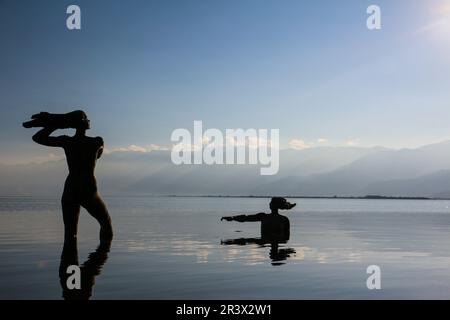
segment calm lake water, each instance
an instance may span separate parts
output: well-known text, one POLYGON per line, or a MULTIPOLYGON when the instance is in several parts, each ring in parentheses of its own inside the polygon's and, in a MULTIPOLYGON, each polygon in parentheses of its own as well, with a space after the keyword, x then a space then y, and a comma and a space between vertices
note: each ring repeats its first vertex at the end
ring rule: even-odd
MULTIPOLYGON (((87 265, 97 264, 98 273, 92 288, 92 299, 348 299, 408 299, 425 298, 450 299, 450 201, 302 199, 290 199, 299 205, 286 214, 291 221, 291 239, 285 244, 259 244, 259 223, 219 222, 222 215, 250 214, 268 210, 268 199, 237 198, 106 198, 115 229, 115 236, 107 259, 92 259, 87 265), (381 269, 381 290, 368 290, 366 285, 368 265, 378 265, 381 269), (225 240, 234 240, 238 244, 224 245, 225 240)), ((12 198, 0 198, 0 299, 63 299, 58 272, 63 245, 63 223, 58 199, 12 198)), ((79 228, 78 256, 81 265, 98 246, 98 224, 83 210, 79 228)))

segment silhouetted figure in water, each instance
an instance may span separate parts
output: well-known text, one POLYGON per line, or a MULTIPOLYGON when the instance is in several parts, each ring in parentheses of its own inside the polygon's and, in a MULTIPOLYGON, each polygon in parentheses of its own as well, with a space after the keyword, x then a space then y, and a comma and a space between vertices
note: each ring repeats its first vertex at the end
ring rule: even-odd
POLYGON ((286 260, 290 255, 295 253, 295 250, 291 248, 279 248, 279 243, 287 243, 290 237, 290 222, 288 218, 279 214, 278 210, 289 210, 296 206, 296 203, 290 204, 286 199, 279 197, 275 197, 271 199, 270 206, 271 212, 270 214, 260 213, 253 215, 241 215, 229 217, 222 217, 220 220, 244 222, 261 222, 261 238, 249 238, 231 239, 222 241, 221 244, 226 245, 241 245, 256 244, 264 248, 266 244, 270 244, 271 248, 269 255, 272 261, 272 265, 282 265, 280 262, 286 260))
POLYGON ((291 209, 297 205, 295 203, 291 204, 284 198, 279 197, 275 197, 271 199, 270 205, 271 213, 269 214, 264 213, 260 213, 253 215, 241 215, 229 217, 222 217, 221 220, 231 221, 246 222, 261 222, 261 237, 264 238, 278 239, 282 241, 284 240, 288 240, 290 235, 290 223, 288 218, 279 214, 277 210, 287 210, 291 209))
POLYGON ((87 300, 92 296, 92 292, 95 281, 95 277, 101 273, 101 269, 108 259, 108 254, 110 250, 111 240, 103 240, 95 251, 89 254, 87 261, 80 266, 79 266, 78 257, 77 241, 74 237, 73 239, 65 239, 60 263, 59 272, 60 283, 62 288, 62 295, 65 300, 87 300), (67 280, 73 273, 67 273, 67 268, 72 265, 75 265, 80 267, 80 289, 70 289, 67 285, 67 280))
POLYGON ((35 142, 46 146, 63 148, 65 152, 69 171, 69 174, 66 180, 62 197, 63 218, 65 227, 65 240, 76 238, 80 211, 80 206, 82 206, 98 221, 101 227, 100 234, 100 240, 109 241, 113 235, 111 220, 105 204, 98 194, 96 180, 94 174, 96 162, 102 155, 104 145, 102 137, 90 137, 86 136, 86 130, 90 129, 90 122, 83 111, 76 111, 66 114, 51 114, 44 112, 34 115, 32 120, 23 124, 25 128, 38 127, 45 127, 32 136, 35 142), (77 130, 74 136, 50 136, 54 131, 63 128, 73 128, 77 130))

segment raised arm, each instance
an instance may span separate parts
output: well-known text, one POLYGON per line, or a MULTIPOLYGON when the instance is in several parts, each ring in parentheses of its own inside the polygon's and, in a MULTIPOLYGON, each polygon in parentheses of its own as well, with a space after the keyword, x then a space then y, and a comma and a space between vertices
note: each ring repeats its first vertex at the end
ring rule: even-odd
POLYGON ((54 137, 50 136, 57 128, 48 127, 44 127, 44 128, 40 130, 32 137, 33 141, 34 141, 39 144, 52 147, 62 147, 66 138, 66 136, 60 136, 54 137))
POLYGON ((227 217, 222 217, 221 220, 243 222, 255 222, 262 221, 265 215, 265 213, 257 213, 259 214, 249 215, 242 215, 227 217))

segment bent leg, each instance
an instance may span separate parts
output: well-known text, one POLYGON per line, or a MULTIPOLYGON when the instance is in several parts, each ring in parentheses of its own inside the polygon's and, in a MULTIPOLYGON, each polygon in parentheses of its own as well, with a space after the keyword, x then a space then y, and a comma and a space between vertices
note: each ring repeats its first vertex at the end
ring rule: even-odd
POLYGON ((98 194, 95 194, 92 198, 85 202, 81 204, 89 213, 92 216, 98 221, 101 227, 100 234, 100 240, 105 240, 107 241, 113 238, 113 233, 111 219, 105 204, 98 194))

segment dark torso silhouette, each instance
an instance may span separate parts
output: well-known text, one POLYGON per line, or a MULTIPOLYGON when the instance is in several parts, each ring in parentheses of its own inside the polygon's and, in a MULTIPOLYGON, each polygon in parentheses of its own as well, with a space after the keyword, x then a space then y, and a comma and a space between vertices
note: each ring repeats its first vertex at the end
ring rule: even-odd
POLYGON ((284 216, 277 214, 276 215, 272 214, 265 214, 263 213, 261 217, 261 233, 262 237, 280 237, 289 239, 290 222, 288 218, 284 216))
POLYGON ((97 159, 100 157, 103 146, 103 139, 99 137, 89 137, 85 136, 81 137, 74 137, 62 136, 63 143, 62 146, 65 152, 69 171, 69 174, 66 180, 64 191, 65 196, 74 197, 81 202, 87 201, 97 193, 97 185, 94 172, 97 159))
POLYGON ((273 214, 260 213, 253 215, 247 215, 235 216, 233 220, 240 222, 254 222, 261 221, 261 239, 277 239, 281 241, 285 241, 289 240, 290 234, 290 223, 288 218, 279 214, 273 214))

